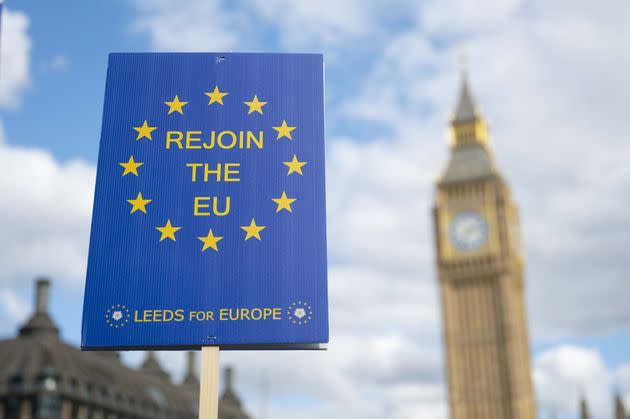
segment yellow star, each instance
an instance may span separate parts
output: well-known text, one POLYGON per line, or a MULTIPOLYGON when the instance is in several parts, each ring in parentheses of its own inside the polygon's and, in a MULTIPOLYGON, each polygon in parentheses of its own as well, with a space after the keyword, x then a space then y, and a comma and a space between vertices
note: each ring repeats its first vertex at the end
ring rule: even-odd
POLYGON ((140 166, 144 164, 145 163, 139 162, 135 162, 133 156, 130 156, 129 162, 125 163, 119 163, 119 165, 123 167, 125 169, 122 175, 123 176, 125 176, 130 173, 135 174, 133 175, 138 176, 138 174, 137 170, 140 166))
POLYGON ((169 115, 174 112, 177 112, 183 115, 183 106, 189 103, 189 102, 180 101, 178 97, 178 95, 177 94, 173 100, 174 101, 168 102, 169 101, 164 102, 165 104, 169 106, 169 108, 168 115, 169 115))
POLYGON ((126 201, 133 205, 130 214, 132 214, 136 211, 139 210, 146 214, 147 213, 146 209, 146 205, 152 201, 152 200, 143 199, 141 193, 138 193, 137 197, 134 199, 130 199, 126 201))
POLYGON ((288 166, 289 170, 287 176, 291 174, 292 173, 297 173, 301 175, 303 175, 302 171, 302 167, 308 163, 306 162, 302 162, 298 161, 297 156, 294 154, 292 161, 288 162, 283 162, 284 165, 288 166))
POLYGON ((156 227, 157 230, 161 233, 160 242, 166 239, 166 238, 170 238, 172 241, 176 241, 175 236, 175 232, 176 232, 182 228, 180 227, 176 227, 171 225, 170 219, 168 219, 166 224, 162 227, 156 227))
POLYGON ((203 245, 202 252, 208 249, 209 248, 211 248, 218 252, 217 242, 218 243, 221 239, 222 241, 223 237, 215 236, 213 234, 212 229, 210 229, 207 236, 203 237, 198 237, 199 240, 203 242, 203 245))
POLYGON ((255 95, 252 101, 248 102, 248 101, 243 102, 249 107, 248 115, 254 112, 255 111, 261 114, 263 114, 262 107, 269 102, 258 101, 257 95, 255 95))
POLYGON ((217 85, 216 87, 215 85, 214 91, 210 92, 205 92, 205 96, 206 94, 210 99, 208 105, 210 105, 215 102, 220 104, 223 105, 223 97, 229 94, 226 92, 220 92, 217 85))
POLYGON ((155 127, 150 127, 147 122, 146 119, 141 127, 134 127, 133 129, 137 131, 138 133, 138 137, 137 135, 136 141, 140 140, 142 138, 147 138, 152 141, 151 133, 157 128, 155 127))
POLYGON ((290 140, 292 140, 291 132, 297 127, 292 127, 287 125, 286 120, 283 120, 283 122, 281 126, 277 127, 273 127, 273 129, 277 131, 278 133, 276 140, 278 140, 282 138, 282 137, 286 137, 290 140))
POLYGON ((292 212, 291 204, 296 201, 296 199, 287 197, 286 192, 283 191, 283 192, 280 198, 276 198, 272 199, 278 206, 277 205, 276 213, 280 212, 282 209, 286 209, 287 211, 292 212))
POLYGON ((241 230, 242 229, 247 233, 245 239, 246 240, 247 240, 253 237, 259 240, 261 240, 260 233, 262 230, 266 228, 266 226, 257 226, 253 217, 252 220, 249 226, 241 226, 241 230))

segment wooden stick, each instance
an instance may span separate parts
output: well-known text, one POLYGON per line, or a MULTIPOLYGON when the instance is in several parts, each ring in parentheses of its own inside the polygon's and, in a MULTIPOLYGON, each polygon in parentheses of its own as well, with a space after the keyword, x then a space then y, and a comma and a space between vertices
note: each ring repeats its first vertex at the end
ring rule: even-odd
POLYGON ((201 352, 201 365, 199 413, 199 419, 218 419, 219 385, 219 346, 204 346, 201 352))

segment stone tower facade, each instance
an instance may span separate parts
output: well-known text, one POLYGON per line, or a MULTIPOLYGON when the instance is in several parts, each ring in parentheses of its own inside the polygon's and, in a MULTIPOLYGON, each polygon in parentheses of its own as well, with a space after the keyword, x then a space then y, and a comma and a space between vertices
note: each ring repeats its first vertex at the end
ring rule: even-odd
POLYGON ((533 395, 524 293, 524 258, 522 254, 518 210, 511 197, 510 190, 496 166, 490 144, 485 122, 474 103, 466 76, 463 75, 459 100, 450 125, 450 158, 446 168, 438 180, 434 213, 437 267, 441 297, 448 383, 450 415, 452 419, 534 419, 537 414, 533 395))

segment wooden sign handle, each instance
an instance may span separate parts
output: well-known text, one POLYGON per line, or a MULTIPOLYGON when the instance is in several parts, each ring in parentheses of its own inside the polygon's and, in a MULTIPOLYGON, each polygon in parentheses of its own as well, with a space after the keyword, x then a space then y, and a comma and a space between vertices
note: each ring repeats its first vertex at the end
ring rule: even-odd
POLYGON ((207 346, 202 348, 201 353, 200 400, 199 401, 199 419, 218 419, 219 387, 219 346, 207 346))

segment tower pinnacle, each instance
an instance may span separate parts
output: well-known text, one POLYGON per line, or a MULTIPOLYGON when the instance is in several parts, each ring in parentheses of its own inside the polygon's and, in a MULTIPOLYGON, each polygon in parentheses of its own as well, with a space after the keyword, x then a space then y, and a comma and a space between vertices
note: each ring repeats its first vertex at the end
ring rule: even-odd
POLYGON ((460 93, 455 112, 452 119, 452 123, 470 121, 479 118, 475 103, 470 90, 468 79, 467 60, 465 51, 462 47, 459 54, 459 66, 461 82, 460 93))
POLYGON ((485 122, 477 108, 469 84, 466 63, 466 59, 462 52, 460 60, 461 85, 457 104, 453 115, 451 119, 452 143, 455 147, 473 144, 480 144, 487 145, 489 141, 485 122))
POLYGON ((583 396, 580 401, 580 419, 591 419, 591 417, 586 399, 583 396))
POLYGON ((452 124, 476 120, 480 118, 473 99, 470 89, 467 75, 464 69, 462 69, 462 78, 459 98, 454 115, 452 119, 452 124))
POLYGON ((19 331, 20 336, 36 335, 59 336, 59 330, 50 318, 48 310, 48 303, 50 280, 46 278, 39 278, 36 283, 35 304, 35 310, 26 324, 21 327, 19 331))
POLYGON ((153 375, 168 380, 169 378, 169 374, 163 370, 156 356, 154 351, 148 351, 147 356, 140 368, 141 371, 147 374, 153 375))
POLYGON ((618 392, 615 396, 615 419, 626 419, 626 415, 625 408, 623 401, 618 392))
POLYGON ((183 385, 186 385, 195 388, 199 387, 199 381, 195 372, 196 368, 196 355, 194 351, 188 351, 186 361, 186 374, 183 381, 183 385))

